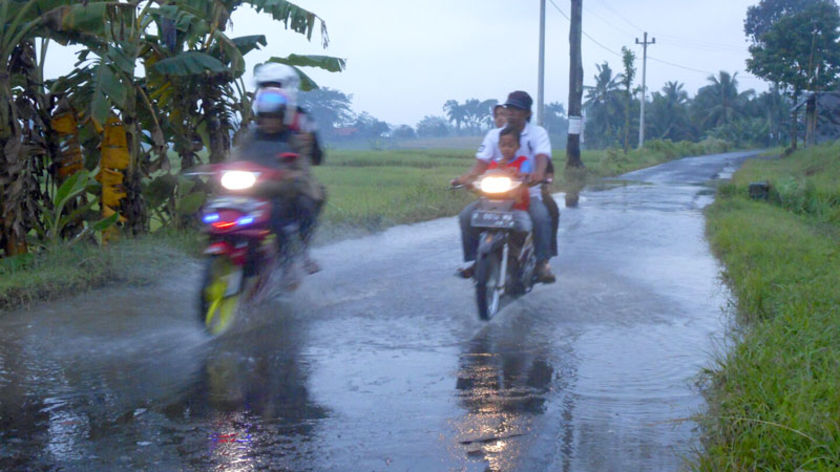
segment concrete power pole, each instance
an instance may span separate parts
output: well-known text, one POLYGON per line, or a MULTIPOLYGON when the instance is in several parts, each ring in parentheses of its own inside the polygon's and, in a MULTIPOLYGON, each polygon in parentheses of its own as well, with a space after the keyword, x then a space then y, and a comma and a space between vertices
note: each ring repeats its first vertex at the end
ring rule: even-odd
POLYGON ((543 126, 544 90, 544 68, 545 46, 545 0, 540 0, 540 21, 539 56, 538 79, 537 108, 537 115, 536 117, 537 125, 543 126))
POLYGON ((643 55, 642 78, 642 92, 640 112, 639 141, 638 147, 642 148, 644 141, 644 131, 645 123, 644 119, 645 113, 646 91, 646 70, 647 46, 651 44, 655 44, 655 38, 651 38, 650 42, 647 41, 648 33, 644 32, 643 39, 641 43, 637 37, 634 43, 643 45, 643 55))
POLYGON ((569 124, 566 154, 567 158, 566 163, 566 168, 584 168, 580 155, 580 140, 582 129, 581 109, 583 89, 583 72, 581 50, 582 22, 582 0, 571 0, 570 45, 569 92, 569 103, 568 114, 569 124))

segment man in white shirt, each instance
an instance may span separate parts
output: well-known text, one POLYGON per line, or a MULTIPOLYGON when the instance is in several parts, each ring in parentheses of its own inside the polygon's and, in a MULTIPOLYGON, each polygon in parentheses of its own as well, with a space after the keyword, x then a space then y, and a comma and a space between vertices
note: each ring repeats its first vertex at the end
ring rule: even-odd
MULTIPOLYGON (((532 181, 539 182, 545 180, 547 168, 551 158, 551 146, 547 132, 544 128, 530 123, 532 99, 525 91, 514 91, 509 94, 505 104, 507 125, 520 129, 520 147, 517 151, 516 156, 525 155, 532 163, 532 181)), ((536 272, 539 282, 552 283, 556 279, 549 266, 549 260, 552 255, 552 219, 544 202, 540 186, 535 186, 530 189, 531 202, 528 211, 533 223, 533 233, 537 263, 536 272)), ((498 145, 501 128, 496 128, 488 132, 476 154, 477 159, 473 167, 465 174, 452 180, 451 185, 463 184, 473 180, 484 172, 491 161, 500 159, 502 155, 498 145)), ((469 263, 475 259, 474 251, 463 236, 469 233, 470 217, 478 202, 472 202, 459 215, 464 247, 464 260, 469 263)), ((462 277, 468 278, 472 276, 474 266, 470 265, 459 271, 462 277)))

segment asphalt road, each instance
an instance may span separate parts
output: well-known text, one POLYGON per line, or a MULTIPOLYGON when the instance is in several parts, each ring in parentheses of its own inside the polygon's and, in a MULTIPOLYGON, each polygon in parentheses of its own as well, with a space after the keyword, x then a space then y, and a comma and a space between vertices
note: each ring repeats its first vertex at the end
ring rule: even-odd
POLYGON ((558 283, 542 286, 506 307, 490 323, 477 320, 471 283, 451 276, 461 257, 456 218, 397 227, 373 236, 340 242, 314 251, 325 270, 307 279, 297 292, 250 309, 230 333, 214 340, 201 332, 194 309, 200 264, 187 261, 157 286, 138 289, 113 288, 0 316, 0 470, 435 471, 677 471, 699 446, 697 426, 691 418, 705 407, 697 384, 701 370, 712 364, 725 345, 730 295, 719 279, 720 268, 704 238, 703 208, 713 200, 712 180, 727 177, 748 154, 734 153, 678 160, 584 190, 578 208, 561 209, 560 256, 552 261, 558 283))

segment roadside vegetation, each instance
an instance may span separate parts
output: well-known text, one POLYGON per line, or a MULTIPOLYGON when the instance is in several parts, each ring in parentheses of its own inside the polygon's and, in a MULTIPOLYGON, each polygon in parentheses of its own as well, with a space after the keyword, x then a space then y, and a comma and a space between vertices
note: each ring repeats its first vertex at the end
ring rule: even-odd
MULTIPOLYGON (((316 239, 316 244, 368 234, 399 224, 411 223, 457 214, 474 196, 468 191, 452 191, 447 188, 450 179, 462 173, 473 164, 475 150, 420 149, 412 150, 374 151, 328 150, 326 164, 315 168, 316 177, 327 186, 328 198, 316 239)), ((199 255, 202 239, 194 219, 183 218, 180 230, 162 225, 159 230, 134 239, 129 237, 104 246, 55 242, 44 251, 0 259, 0 310, 35 300, 47 299, 111 283, 141 284, 153 280, 168 264, 172 267, 183 262, 186 257, 199 255)), ((650 141, 643 150, 634 150, 625 155, 621 150, 583 151, 582 159, 587 167, 585 179, 592 180, 658 164, 677 157, 727 151, 730 145, 720 140, 707 140, 700 143, 672 143, 668 141, 650 141)), ((562 172, 563 150, 554 150, 558 168, 555 180, 555 191, 564 192, 569 187, 562 172)))
POLYGON ((695 463, 696 470, 711 471, 738 470, 783 470, 840 471, 840 394, 840 257, 840 142, 811 148, 777 160, 749 160, 728 184, 719 187, 717 200, 708 210, 708 233, 712 246, 725 265, 725 278, 736 296, 739 326, 734 335, 736 345, 718 362, 707 394, 710 408, 703 420, 705 450, 695 463), (749 198, 749 183, 767 181, 771 188, 766 200, 749 198))
POLYGON ((63 245, 52 246, 40 252, 0 259, 0 311, 25 306, 33 302, 79 293, 95 288, 118 284, 144 285, 157 281, 168 272, 196 256, 200 238, 199 233, 162 231, 157 233, 112 242, 103 247, 91 244, 63 245))

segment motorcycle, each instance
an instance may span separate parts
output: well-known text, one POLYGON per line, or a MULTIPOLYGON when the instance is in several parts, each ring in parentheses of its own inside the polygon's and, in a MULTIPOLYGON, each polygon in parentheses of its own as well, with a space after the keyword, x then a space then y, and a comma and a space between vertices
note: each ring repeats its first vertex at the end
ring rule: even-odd
MULTIPOLYGON (((208 242, 204 252, 206 256, 199 298, 199 321, 209 333, 216 335, 226 331, 232 324, 243 303, 260 301, 272 288, 271 278, 277 268, 281 269, 288 288, 293 289, 300 283, 295 270, 294 260, 302 251, 302 243, 297 235, 297 224, 291 216, 283 225, 282 243, 278 253, 277 235, 272 231, 271 222, 272 205, 270 200, 256 196, 261 185, 275 185, 294 178, 294 171, 265 167, 249 161, 237 161, 200 167, 186 175, 209 175, 218 194, 205 204, 200 215, 208 242)), ((280 158, 289 160, 297 158, 295 153, 284 153, 280 158)))
POLYGON ((471 186, 480 196, 479 202, 471 216, 470 226, 481 230, 473 275, 475 286, 478 315, 481 320, 489 320, 500 309, 502 304, 530 292, 536 280, 535 270, 536 260, 532 232, 515 231, 515 216, 514 212, 515 194, 526 182, 513 178, 504 172, 491 170, 479 177, 471 186))

